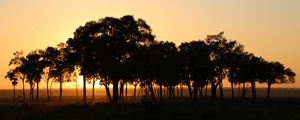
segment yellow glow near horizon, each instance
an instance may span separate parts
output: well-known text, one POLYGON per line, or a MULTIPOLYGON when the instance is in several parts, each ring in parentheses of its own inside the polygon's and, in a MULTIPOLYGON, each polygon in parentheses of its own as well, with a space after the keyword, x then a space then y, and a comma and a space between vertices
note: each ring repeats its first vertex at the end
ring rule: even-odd
MULTIPOLYGON (((83 1, 79 0, 32 0, 28 1, 22 0, 1 0, 0 3, 0 53, 1 57, 0 62, 0 89, 8 89, 12 88, 10 81, 4 78, 5 74, 10 68, 8 64, 13 52, 23 49, 26 53, 37 48, 43 49, 49 46, 54 46, 60 42, 65 42, 68 38, 73 36, 73 33, 78 26, 83 25, 88 21, 95 20, 108 16, 119 17, 129 14, 139 18, 145 19, 152 28, 157 40, 165 40, 174 41, 177 45, 181 42, 200 39, 204 39, 207 34, 216 34, 224 30, 226 38, 237 40, 244 45, 249 52, 253 52, 256 56, 261 56, 271 61, 279 61, 296 72, 297 75, 295 84, 284 85, 284 87, 300 87, 300 82, 298 82, 300 74, 300 58, 299 54, 300 48, 300 6, 300 0, 253 0, 249 1, 243 0, 167 0, 154 0, 150 1, 142 0, 113 0, 109 1, 95 0, 87 0, 83 1)), ((16 87, 21 88, 20 84, 16 87)))

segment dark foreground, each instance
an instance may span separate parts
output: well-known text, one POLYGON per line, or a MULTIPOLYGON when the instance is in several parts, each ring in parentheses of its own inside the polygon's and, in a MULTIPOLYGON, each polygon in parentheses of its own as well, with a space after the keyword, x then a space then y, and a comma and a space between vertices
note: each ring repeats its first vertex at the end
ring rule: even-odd
POLYGON ((146 102, 142 103, 121 103, 117 104, 99 103, 86 105, 74 104, 64 104, 56 105, 53 103, 49 104, 45 103, 25 105, 0 105, 0 116, 1 120, 73 120, 86 120, 90 119, 114 120, 154 120, 158 119, 171 120, 177 120, 188 119, 193 120, 200 119, 204 120, 209 119, 241 119, 250 120, 261 119, 284 120, 300 120, 300 99, 296 98, 278 98, 276 99, 259 99, 231 100, 215 101, 207 100, 187 101, 175 102, 155 103, 146 102))

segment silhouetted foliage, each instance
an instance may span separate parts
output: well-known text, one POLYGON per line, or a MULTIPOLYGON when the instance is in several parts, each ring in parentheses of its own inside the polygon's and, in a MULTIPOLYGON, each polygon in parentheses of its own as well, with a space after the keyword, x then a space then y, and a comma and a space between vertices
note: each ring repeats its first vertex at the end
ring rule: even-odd
POLYGON ((232 98, 235 98, 234 94, 234 86, 242 84, 242 97, 245 98, 247 89, 246 84, 251 84, 252 97, 256 98, 256 83, 267 83, 268 87, 267 97, 270 96, 271 85, 275 84, 290 83, 294 83, 296 74, 289 68, 278 62, 269 62, 264 59, 244 50, 244 46, 236 41, 226 39, 223 32, 216 35, 209 35, 204 40, 200 40, 181 43, 178 47, 172 42, 156 41, 151 29, 149 25, 142 19, 134 19, 134 16, 127 15, 120 18, 107 17, 94 21, 87 22, 84 26, 77 27, 73 37, 68 39, 66 43, 61 43, 55 47, 48 47, 44 50, 36 50, 32 51, 24 57, 22 51, 16 52, 11 60, 9 65, 13 65, 16 67, 7 72, 7 76, 12 82, 14 87, 18 80, 22 80, 23 86, 23 101, 25 101, 24 82, 27 81, 30 86, 30 100, 33 100, 33 95, 34 85, 36 85, 36 99, 38 102, 39 94, 39 84, 42 79, 45 79, 47 86, 47 96, 50 100, 52 82, 59 82, 60 88, 60 100, 62 100, 62 92, 63 82, 75 81, 78 71, 83 77, 83 102, 87 104, 86 97, 86 82, 93 84, 93 100, 95 95, 94 90, 96 81, 105 86, 106 94, 109 101, 116 103, 124 99, 124 90, 127 97, 127 85, 130 84, 134 86, 134 99, 136 95, 136 87, 139 85, 142 90, 145 90, 142 100, 143 104, 147 104, 152 105, 152 102, 156 102, 156 96, 163 102, 163 96, 168 96, 169 99, 174 99, 176 96, 175 92, 177 87, 177 94, 179 97, 179 85, 183 97, 182 86, 186 85, 188 89, 189 98, 198 99, 199 94, 202 98, 203 89, 210 85, 212 99, 217 99, 217 88, 219 88, 220 99, 223 100, 223 80, 227 79, 231 83, 232 93, 232 98), (112 98, 109 87, 112 83, 113 87, 112 98), (147 98, 150 92, 150 94, 152 100, 150 103, 147 98), (51 81, 50 92, 48 87, 51 81))

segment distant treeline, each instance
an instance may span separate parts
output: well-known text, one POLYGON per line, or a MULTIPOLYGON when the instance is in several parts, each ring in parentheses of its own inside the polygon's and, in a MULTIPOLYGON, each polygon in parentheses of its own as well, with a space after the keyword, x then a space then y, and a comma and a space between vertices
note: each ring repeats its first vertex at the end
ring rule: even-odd
POLYGON ((203 40, 197 40, 181 43, 178 47, 172 42, 156 40, 149 25, 142 19, 135 20, 133 16, 127 15, 120 18, 108 17, 103 18, 96 21, 91 21, 76 29, 73 37, 68 39, 66 43, 61 43, 54 47, 48 47, 43 50, 39 49, 32 51, 25 56, 22 51, 15 52, 9 64, 14 67, 8 72, 6 77, 10 79, 14 88, 20 81, 23 86, 23 101, 25 102, 24 84, 29 82, 30 88, 30 102, 34 99, 33 90, 36 86, 36 102, 38 102, 39 94, 39 84, 43 79, 47 84, 47 95, 50 100, 50 90, 53 82, 59 82, 60 86, 60 100, 62 100, 62 86, 63 82, 76 81, 79 74, 83 76, 83 99, 86 104, 86 82, 94 85, 96 81, 105 86, 106 94, 111 102, 115 103, 124 99, 124 86, 131 85, 135 87, 138 85, 143 88, 152 101, 161 101, 166 97, 163 97, 163 88, 167 89, 169 99, 174 99, 175 95, 175 88, 185 86, 188 88, 188 97, 192 99, 197 99, 197 96, 202 96, 202 90, 210 86, 212 99, 217 99, 217 88, 219 88, 219 99, 223 99, 223 81, 227 80, 231 83, 232 93, 232 98, 234 98, 234 88, 236 85, 243 86, 240 91, 245 98, 246 90, 245 84, 250 84, 251 88, 252 97, 256 98, 256 83, 264 84, 268 84, 268 90, 267 97, 269 97, 272 84, 295 83, 295 73, 290 69, 278 62, 270 62, 244 50, 244 46, 236 41, 226 39, 223 32, 216 35, 209 35, 203 40), (113 85, 113 89, 112 96, 109 91, 109 85, 113 85), (158 86, 159 91, 156 95, 154 91, 154 86, 158 86))

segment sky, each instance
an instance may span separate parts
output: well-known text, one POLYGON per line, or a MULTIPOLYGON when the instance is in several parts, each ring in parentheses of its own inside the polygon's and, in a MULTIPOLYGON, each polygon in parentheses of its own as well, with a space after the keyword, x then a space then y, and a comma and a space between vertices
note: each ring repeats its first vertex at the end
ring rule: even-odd
MULTIPOLYGON (((126 15, 134 15, 135 18, 143 18, 152 28, 157 40, 166 40, 175 42, 178 46, 182 42, 203 39, 209 34, 217 34, 223 31, 225 32, 225 37, 232 40, 236 40, 240 43, 244 45, 246 50, 253 53, 257 56, 261 56, 267 60, 272 61, 279 61, 297 73, 296 84, 280 85, 276 87, 283 87, 300 88, 300 51, 300 0, 83 0, 0 0, 0 89, 8 89, 12 88, 11 82, 4 78, 7 71, 12 68, 7 65, 13 56, 13 52, 22 50, 26 53, 35 49, 43 49, 49 46, 55 46, 61 42, 65 42, 68 38, 73 37, 73 33, 75 29, 89 21, 93 20, 97 20, 106 16, 119 17, 126 15)), ((16 87, 21 89, 21 83, 16 87)), ((43 84, 41 88, 46 88, 43 84)))

